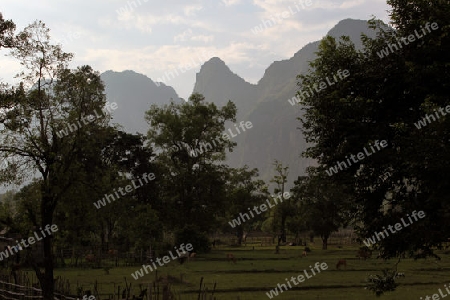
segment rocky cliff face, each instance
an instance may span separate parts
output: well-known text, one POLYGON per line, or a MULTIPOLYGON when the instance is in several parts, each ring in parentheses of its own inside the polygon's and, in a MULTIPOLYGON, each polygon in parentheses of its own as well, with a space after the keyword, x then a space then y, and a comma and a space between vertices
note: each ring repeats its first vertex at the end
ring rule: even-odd
MULTIPOLYGON (((221 107, 229 100, 233 101, 238 108, 237 121, 252 121, 253 128, 233 138, 238 144, 234 151, 229 154, 228 163, 234 167, 241 167, 245 164, 258 168, 263 179, 269 180, 273 175, 273 161, 277 159, 290 167, 289 184, 305 171, 306 167, 312 165, 313 161, 300 157, 301 153, 306 149, 307 145, 301 131, 297 128, 301 125, 297 119, 301 114, 301 108, 297 105, 293 106, 287 101, 296 95, 298 88, 296 76, 308 72, 310 61, 314 60, 319 42, 316 41, 305 46, 296 53, 292 58, 272 63, 266 70, 264 75, 256 85, 249 83, 231 71, 224 61, 216 57, 212 58, 203 65, 196 77, 196 83, 193 91, 203 94, 207 100, 221 107)), ((158 87, 149 77, 130 71, 118 72, 108 71, 101 74, 106 86, 106 92, 110 101, 116 101, 120 107, 113 115, 114 121, 124 126, 125 131, 146 133, 148 126, 144 119, 144 113, 152 103, 160 105, 166 104, 172 101, 182 101, 172 87, 162 84, 158 87)), ((374 37, 374 32, 368 28, 366 21, 346 19, 340 22, 327 33, 336 38, 347 34, 359 47, 361 32, 374 37)), ((227 128, 233 124, 227 124, 227 128)))
MULTIPOLYGON (((272 63, 267 69, 257 85, 250 84, 235 74, 218 58, 214 58, 204 64, 198 74, 194 92, 202 93, 207 99, 221 105, 229 99, 236 103, 239 110, 237 120, 252 121, 253 129, 237 137, 238 146, 234 152, 229 154, 229 161, 230 165, 237 167, 247 164, 252 167, 257 167, 265 180, 273 177, 273 160, 277 159, 290 167, 289 183, 304 173, 306 167, 315 164, 311 160, 299 157, 306 148, 307 144, 299 128, 300 124, 297 118, 303 113, 298 105, 293 106, 287 101, 296 95, 298 88, 296 76, 300 74, 304 74, 308 72, 310 61, 314 60, 319 43, 318 41, 306 45, 289 59, 272 63)), ((366 21, 346 19, 340 22, 327 34, 336 38, 347 34, 355 43, 357 47, 361 46, 360 37, 362 33, 374 37, 374 32, 369 29, 366 21)))

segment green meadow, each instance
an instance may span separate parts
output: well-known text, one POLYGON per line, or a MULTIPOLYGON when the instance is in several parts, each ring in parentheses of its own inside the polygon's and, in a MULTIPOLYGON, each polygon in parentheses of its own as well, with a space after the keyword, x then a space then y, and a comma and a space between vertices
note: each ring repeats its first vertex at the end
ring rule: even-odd
MULTIPOLYGON (((123 267, 111 267, 110 269, 70 268, 55 270, 55 276, 61 276, 71 282, 74 291, 74 283, 85 290, 94 290, 94 281, 101 299, 107 299, 119 288, 131 283, 132 294, 138 295, 140 290, 152 286, 158 286, 162 289, 162 285, 168 283, 172 292, 181 299, 198 299, 199 284, 203 276, 202 290, 206 290, 207 300, 212 295, 218 299, 239 299, 244 300, 269 299, 266 293, 280 284, 286 283, 285 278, 298 277, 305 269, 311 274, 309 265, 325 262, 329 268, 297 285, 291 284, 292 288, 273 298, 280 299, 379 299, 371 292, 364 288, 366 279, 369 274, 381 274, 381 269, 393 267, 398 260, 384 260, 373 258, 360 261, 356 256, 357 246, 339 248, 331 245, 327 251, 311 246, 311 252, 305 257, 301 257, 304 247, 296 246, 280 246, 280 254, 275 254, 275 247, 255 247, 247 245, 242 247, 225 247, 213 249, 211 253, 204 255, 198 255, 195 259, 180 265, 178 261, 173 261, 137 280, 132 279, 131 274, 143 266, 123 267), (336 271, 336 262, 341 259, 346 259, 347 267, 336 271), (227 260, 226 253, 232 253, 237 259, 236 264, 227 260)), ((403 272, 405 277, 396 278, 399 285, 396 291, 384 294, 381 299, 416 299, 437 293, 440 287, 445 294, 444 284, 450 283, 450 263, 448 255, 442 251, 437 251, 443 260, 437 261, 433 258, 419 260, 403 259, 398 266, 398 272, 403 272)))

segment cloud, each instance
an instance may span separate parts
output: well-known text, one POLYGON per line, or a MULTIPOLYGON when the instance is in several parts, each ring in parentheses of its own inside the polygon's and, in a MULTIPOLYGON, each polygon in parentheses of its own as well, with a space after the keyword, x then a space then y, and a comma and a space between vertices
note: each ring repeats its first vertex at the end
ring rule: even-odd
POLYGON ((185 16, 196 16, 196 12, 199 11, 200 11, 204 8, 203 7, 202 5, 188 5, 183 8, 185 16))
POLYGON ((193 41, 200 41, 206 43, 214 41, 214 36, 212 35, 198 35, 196 36, 192 36, 191 39, 193 41))
MULTIPOLYGON (((165 71, 194 59, 204 51, 210 51, 233 67, 233 71, 247 80, 254 82, 258 81, 268 66, 275 60, 288 59, 306 44, 320 39, 339 21, 346 18, 367 19, 375 15, 386 21, 389 8, 384 0, 311 0, 311 6, 301 5, 301 0, 223 0, 219 1, 205 0, 170 0, 160 1, 138 0, 81 0, 65 2, 60 1, 40 0, 39 4, 23 0, 2 0, 2 12, 5 18, 14 20, 20 29, 37 19, 43 20, 51 30, 50 34, 54 40, 59 38, 65 50, 76 53, 72 66, 88 64, 101 71, 113 69, 117 71, 132 69, 153 78, 161 77, 165 71), (291 14, 280 22, 256 35, 251 32, 251 28, 260 24, 264 20, 290 9, 297 13, 291 14), (78 38, 73 37, 75 33, 80 33, 78 38)), ((191 91, 195 81, 195 70, 171 82, 176 90, 191 91)), ((4 59, 0 58, 1 65, 6 67, 0 69, 0 77, 5 81, 12 80, 9 64, 3 64, 4 59)))
POLYGON ((221 57, 228 63, 233 65, 246 64, 250 62, 255 55, 262 54, 268 49, 263 47, 259 47, 247 42, 232 42, 227 47, 218 49, 214 47, 196 47, 176 45, 156 47, 152 46, 143 48, 129 49, 87 49, 84 54, 79 56, 79 60, 86 61, 96 61, 96 68, 104 71, 110 69, 114 65, 114 70, 119 71, 131 69, 145 74, 154 80, 164 75, 164 72, 187 65, 195 65, 192 70, 199 70, 201 65, 213 57, 221 57))
POLYGON ((182 33, 175 36, 174 37, 174 42, 180 42, 193 41, 197 41, 206 43, 214 41, 214 35, 193 35, 193 31, 189 28, 190 29, 186 30, 182 33))
POLYGON ((80 55, 79 59, 86 61, 97 61, 97 67, 103 70, 107 70, 114 66, 114 70, 125 70, 132 69, 139 72, 143 72, 147 74, 155 74, 150 77, 154 79, 161 76, 163 72, 169 69, 177 68, 178 66, 187 64, 194 60, 199 63, 199 66, 212 57, 216 56, 217 50, 212 47, 200 47, 194 48, 189 46, 169 45, 165 45, 160 47, 149 46, 144 48, 126 49, 87 49, 84 54, 80 55))
POLYGON ((0 65, 2 66, 0 76, 0 82, 5 83, 12 84, 16 84, 20 82, 20 78, 14 78, 14 76, 22 71, 22 66, 15 60, 10 57, 5 56, 1 55, 3 56, 0 56, 0 65))
POLYGON ((239 4, 242 1, 240 0, 222 0, 222 3, 226 6, 231 6, 239 4))
POLYGON ((174 36, 174 42, 184 41, 188 41, 189 39, 192 35, 192 31, 193 30, 189 29, 178 35, 174 36))
POLYGON ((353 0, 349 1, 346 1, 339 6, 339 8, 343 9, 347 9, 362 5, 363 4, 365 3, 365 0, 353 0))

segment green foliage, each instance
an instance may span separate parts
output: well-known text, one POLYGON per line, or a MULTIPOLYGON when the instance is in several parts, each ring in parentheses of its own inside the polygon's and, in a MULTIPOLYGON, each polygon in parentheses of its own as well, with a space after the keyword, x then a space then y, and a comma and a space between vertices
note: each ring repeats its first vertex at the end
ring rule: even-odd
POLYGON ((378 298, 386 292, 395 291, 398 285, 395 281, 395 277, 398 271, 394 270, 384 269, 382 271, 382 275, 369 275, 367 279, 366 289, 372 291, 378 298))
POLYGON ((193 94, 187 103, 171 104, 160 107, 152 105, 146 113, 146 119, 151 126, 148 132, 148 144, 158 152, 157 159, 157 167, 163 174, 158 178, 162 192, 159 197, 164 204, 161 208, 162 218, 167 228, 178 229, 190 224, 196 224, 202 230, 211 231, 218 226, 215 215, 222 210, 226 201, 226 180, 228 168, 220 163, 225 157, 226 148, 231 151, 235 143, 222 137, 226 121, 235 121, 236 106, 231 102, 219 109, 212 103, 207 103, 202 95, 193 94), (191 155, 191 149, 201 149, 203 153, 195 155, 191 155), (211 147, 205 147, 208 142, 211 147))
POLYGON ((350 203, 346 218, 348 222, 361 224, 358 229, 360 235, 366 237, 386 226, 396 224, 405 214, 415 210, 424 210, 427 216, 419 223, 402 230, 402 243, 398 243, 398 237, 389 237, 375 245, 384 251, 386 257, 394 257, 401 253, 422 249, 427 253, 434 246, 439 246, 447 237, 444 233, 449 229, 447 204, 450 193, 450 168, 446 162, 450 160, 448 145, 450 138, 450 117, 443 117, 421 129, 416 128, 415 123, 438 108, 444 108, 450 104, 448 97, 450 91, 448 67, 450 60, 450 27, 448 23, 450 4, 444 0, 431 4, 427 1, 387 1, 393 6, 391 14, 395 31, 376 19, 370 22, 378 33, 375 39, 363 37, 364 50, 359 51, 346 37, 337 41, 331 37, 324 38, 320 45, 317 59, 311 65, 311 74, 299 76, 302 86, 299 95, 338 70, 349 69, 350 77, 301 100, 305 114, 300 118, 307 141, 313 144, 303 154, 318 161, 315 172, 320 174, 338 162, 346 161, 350 154, 356 154, 376 141, 387 140, 388 147, 343 170, 327 179, 334 187, 336 194, 345 194, 350 203), (436 22, 440 28, 381 59, 377 53, 391 44, 398 43, 398 39, 412 34, 428 22, 436 22), (387 173, 392 174, 386 180, 383 176, 387 173))
POLYGON ((3 16, 0 12, 0 49, 3 48, 9 48, 13 47, 15 38, 14 35, 14 31, 15 33, 16 26, 12 20, 4 20, 3 16))
MULTIPOLYGON (((0 128, 0 157, 8 160, 8 164, 0 164, 0 183, 23 183, 26 179, 40 175, 34 183, 22 189, 18 196, 21 208, 32 224, 42 226, 53 224, 55 220, 74 220, 75 215, 91 216, 88 220, 92 221, 93 207, 86 214, 86 195, 93 190, 99 190, 96 179, 100 172, 102 166, 99 162, 104 145, 114 130, 108 126, 109 114, 96 115, 101 112, 106 101, 103 84, 98 73, 88 66, 83 66, 73 70, 66 69, 73 55, 63 51, 59 45, 53 45, 50 40, 49 30, 44 23, 36 21, 14 36, 10 54, 24 67, 17 76, 21 81, 17 87, 9 88, 2 84, 0 91, 0 120, 2 124, 0 128), (85 123, 85 116, 97 116, 85 123), (67 211, 58 211, 58 205, 64 207, 67 211), (67 131, 67 126, 72 126, 72 130, 67 131)), ((45 259, 44 272, 35 262, 31 262, 43 290, 44 298, 53 299, 54 282, 52 259, 45 259)), ((52 257, 53 239, 43 239, 44 257, 52 257)), ((90 222, 86 221, 81 226, 65 224, 77 233, 85 234, 90 222)), ((4 23, 1 17, 0 24, 0 39, 7 39, 10 34, 2 29, 4 23)), ((61 230, 60 238, 66 243, 78 237, 67 237, 67 231, 61 230)), ((94 241, 99 237, 91 235, 94 241)), ((2 40, 0 44, 9 42, 2 40)))
POLYGON ((139 205, 136 207, 131 209, 129 218, 127 218, 127 221, 121 219, 121 224, 125 225, 122 229, 122 234, 128 234, 128 237, 131 243, 134 243, 135 250, 136 249, 148 250, 152 245, 154 247, 158 240, 160 240, 162 236, 162 228, 160 220, 159 220, 157 211, 153 210, 150 205, 139 205))
POLYGON ((313 230, 313 233, 321 237, 323 244, 322 248, 327 249, 328 239, 333 231, 337 231, 340 227, 345 225, 348 218, 349 202, 344 189, 330 181, 327 177, 322 174, 316 173, 311 168, 309 176, 301 177, 296 181, 293 190, 294 197, 299 201, 301 219, 304 223, 305 228, 313 230))
POLYGON ((294 208, 292 204, 292 200, 290 198, 286 199, 284 198, 285 186, 287 179, 289 167, 288 166, 284 167, 280 161, 276 160, 273 162, 275 174, 274 177, 269 181, 276 184, 276 188, 274 190, 275 195, 279 193, 283 196, 283 202, 278 204, 272 213, 273 213, 273 218, 272 229, 274 233, 285 232, 286 226, 286 222, 288 218, 294 216, 294 208))
POLYGON ((249 213, 248 208, 252 209, 256 206, 259 207, 267 198, 267 188, 262 180, 257 180, 258 170, 254 169, 249 170, 247 166, 237 169, 228 168, 226 195, 227 193, 227 206, 220 211, 224 216, 222 219, 222 232, 234 232, 238 238, 238 245, 241 245, 244 236, 244 232, 248 232, 255 229, 259 226, 264 214, 268 215, 271 212, 259 214, 254 211, 254 218, 247 220, 234 228, 231 228, 229 222, 238 217, 240 213, 249 213))
POLYGON ((193 251, 197 253, 207 253, 211 251, 211 243, 208 238, 206 234, 198 229, 197 227, 188 225, 183 228, 179 230, 175 233, 175 243, 177 248, 184 243, 185 245, 189 243, 193 245, 194 250, 193 251))
POLYGON ((20 213, 15 205, 14 200, 16 193, 13 191, 8 191, 4 194, 0 195, 0 229, 2 230, 9 229, 10 232, 20 232, 20 229, 18 228, 19 224, 14 221, 20 213))

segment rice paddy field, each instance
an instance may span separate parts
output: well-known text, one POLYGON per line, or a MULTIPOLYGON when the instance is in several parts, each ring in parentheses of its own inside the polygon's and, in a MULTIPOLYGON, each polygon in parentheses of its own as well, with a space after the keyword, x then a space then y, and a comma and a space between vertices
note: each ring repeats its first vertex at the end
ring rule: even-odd
MULTIPOLYGON (((143 266, 123 267, 113 267, 109 269, 69 268, 55 270, 55 276, 61 276, 70 281, 71 285, 98 291, 100 299, 109 299, 118 288, 130 285, 134 295, 138 295, 140 290, 162 283, 169 283, 170 289, 180 299, 199 299, 199 291, 201 279, 203 294, 207 296, 201 299, 217 299, 226 300, 233 299, 248 300, 271 299, 266 293, 280 284, 286 283, 286 278, 296 277, 306 270, 311 277, 310 267, 317 263, 326 263, 329 268, 296 285, 292 284, 289 290, 272 297, 280 300, 288 299, 379 299, 370 291, 364 288, 368 274, 381 274, 382 269, 393 267, 397 261, 376 259, 376 254, 366 260, 359 260, 356 256, 357 246, 342 247, 330 246, 328 250, 321 250, 319 246, 310 245, 311 251, 306 257, 302 256, 304 246, 281 246, 279 254, 275 254, 275 247, 261 247, 247 244, 241 247, 224 247, 214 248, 210 254, 196 256, 195 260, 181 264, 177 261, 173 261, 136 280, 130 275, 143 266), (346 259, 347 267, 337 271, 336 264, 341 259, 346 259), (237 259, 236 263, 227 260, 226 253, 232 253, 237 259)), ((444 284, 450 283, 450 263, 449 254, 443 251, 435 252, 443 258, 439 262, 432 258, 414 261, 413 259, 403 259, 398 265, 398 272, 404 273, 405 277, 396 278, 399 285, 396 291, 383 294, 380 299, 418 299, 438 293, 439 288, 446 295, 444 284)))

